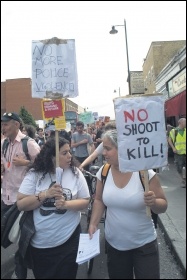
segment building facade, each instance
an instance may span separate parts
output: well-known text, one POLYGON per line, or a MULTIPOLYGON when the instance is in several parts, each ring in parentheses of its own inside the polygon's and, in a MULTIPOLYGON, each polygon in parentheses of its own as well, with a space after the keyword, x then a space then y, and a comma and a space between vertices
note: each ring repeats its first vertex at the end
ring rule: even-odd
MULTIPOLYGON (((9 79, 4 82, 1 82, 1 116, 6 112, 14 112, 19 113, 21 107, 24 106, 27 111, 31 114, 35 120, 42 120, 43 118, 42 114, 41 99, 39 98, 32 98, 31 85, 32 82, 30 78, 22 78, 18 79, 9 79)), ((65 98, 65 111, 74 111, 78 113, 79 113, 80 107, 75 103, 71 100, 67 98, 65 98)), ((82 110, 84 110, 83 107, 82 110)))
POLYGON ((149 49, 146 57, 144 60, 143 66, 144 88, 145 93, 147 93, 151 94, 156 93, 156 88, 155 81, 161 71, 170 60, 176 55, 178 51, 186 45, 186 40, 181 40, 177 41, 162 41, 152 42, 149 49))
POLYGON ((178 119, 181 117, 186 117, 186 46, 182 47, 175 55, 166 65, 161 71, 155 81, 156 91, 163 94, 165 101, 165 113, 166 121, 172 125, 177 126, 178 119))

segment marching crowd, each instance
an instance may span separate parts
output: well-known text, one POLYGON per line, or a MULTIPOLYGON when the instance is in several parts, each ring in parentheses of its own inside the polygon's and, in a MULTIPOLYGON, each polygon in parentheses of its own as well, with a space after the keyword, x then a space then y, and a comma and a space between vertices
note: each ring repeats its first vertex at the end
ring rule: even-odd
MULTIPOLYGON (((76 128, 69 132, 65 130, 59 131, 59 140, 57 144, 54 130, 46 132, 41 128, 37 130, 32 125, 24 124, 18 114, 12 112, 4 114, 1 118, 1 186, 2 190, 1 213, 1 221, 15 203, 18 210, 30 215, 23 215, 20 222, 21 232, 18 249, 15 255, 15 270, 11 279, 27 279, 27 268, 31 268, 36 279, 76 279, 78 267, 76 260, 80 231, 81 211, 88 206, 90 197, 88 185, 90 184, 89 179, 85 179, 83 171, 89 169, 89 164, 96 162, 100 167, 97 175, 97 184, 92 215, 88 231, 91 239, 93 234, 97 229, 99 222, 105 210, 105 236, 107 247, 107 265, 110 279, 138 279, 160 279, 159 258, 156 229, 153 220, 145 214, 148 206, 155 214, 164 213, 167 208, 167 201, 156 173, 153 169, 148 170, 149 178, 149 192, 144 192, 139 176, 139 172, 131 172, 123 173, 119 171, 117 133, 115 122, 110 122, 106 124, 101 122, 98 128, 93 124, 85 128, 84 123, 79 120, 76 124, 76 128), (101 176, 103 165, 103 158, 111 166, 104 185, 101 176), (58 154, 55 150, 58 143, 58 154), (28 137, 26 142, 24 141, 26 134, 28 137)), ((186 118, 180 118, 178 128, 172 128, 168 134, 168 142, 174 153, 177 170, 183 179, 183 186, 187 186, 182 175, 182 169, 186 164, 186 118)))

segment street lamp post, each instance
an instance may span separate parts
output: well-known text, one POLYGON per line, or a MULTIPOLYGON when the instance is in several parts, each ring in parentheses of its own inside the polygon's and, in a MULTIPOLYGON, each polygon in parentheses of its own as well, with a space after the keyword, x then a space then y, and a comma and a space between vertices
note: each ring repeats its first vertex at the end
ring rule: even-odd
POLYGON ((129 62, 128 47, 127 34, 126 25, 126 21, 124 18, 124 25, 116 25, 112 26, 112 30, 108 33, 113 34, 119 33, 117 32, 119 31, 114 28, 117 26, 124 26, 125 34, 126 52, 127 64, 128 76, 127 81, 128 83, 129 93, 131 96, 131 92, 130 77, 129 62))

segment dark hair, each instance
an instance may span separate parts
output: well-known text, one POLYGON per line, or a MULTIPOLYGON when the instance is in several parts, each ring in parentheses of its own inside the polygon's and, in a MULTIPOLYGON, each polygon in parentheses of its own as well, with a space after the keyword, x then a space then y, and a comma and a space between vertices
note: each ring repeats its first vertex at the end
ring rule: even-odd
MULTIPOLYGON (((56 141, 55 137, 49 137, 45 143, 44 144, 40 152, 36 157, 33 163, 29 166, 28 165, 28 169, 29 171, 32 167, 33 168, 35 172, 43 172, 44 177, 46 173, 55 173, 55 168, 53 156, 54 158, 56 155, 56 141)), ((59 137, 59 149, 66 144, 69 144, 69 140, 68 142, 65 138, 59 137)), ((73 173, 76 174, 77 174, 75 164, 72 156, 71 164, 70 166, 73 173)))
POLYGON ((84 129, 84 123, 82 121, 78 121, 76 124, 76 126, 82 126, 84 129))
POLYGON ((25 124, 24 127, 29 137, 33 138, 34 140, 35 138, 36 128, 32 125, 28 124, 25 124))

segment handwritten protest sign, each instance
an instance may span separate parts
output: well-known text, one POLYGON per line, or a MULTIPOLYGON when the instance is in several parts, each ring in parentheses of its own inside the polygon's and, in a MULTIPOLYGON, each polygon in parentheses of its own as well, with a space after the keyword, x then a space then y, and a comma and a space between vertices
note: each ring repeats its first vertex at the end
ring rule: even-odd
POLYGON ((93 113, 94 121, 97 121, 99 117, 98 112, 93 112, 92 115, 93 113))
POLYGON ((71 39, 64 40, 56 38, 51 39, 36 41, 32 41, 32 97, 37 98, 49 98, 58 99, 66 97, 74 97, 78 96, 78 89, 77 72, 76 61, 75 44, 75 40, 71 39))
POLYGON ((164 110, 164 101, 161 95, 143 95, 139 96, 131 96, 115 98, 114 101, 114 107, 116 118, 116 122, 118 137, 118 148, 119 168, 121 172, 129 172, 143 170, 147 170, 152 168, 156 168, 167 165, 167 144, 165 123, 164 110))
POLYGON ((88 111, 84 113, 81 113, 79 116, 79 121, 82 121, 86 126, 86 124, 90 124, 94 122, 94 117, 91 111, 90 112, 88 111))

